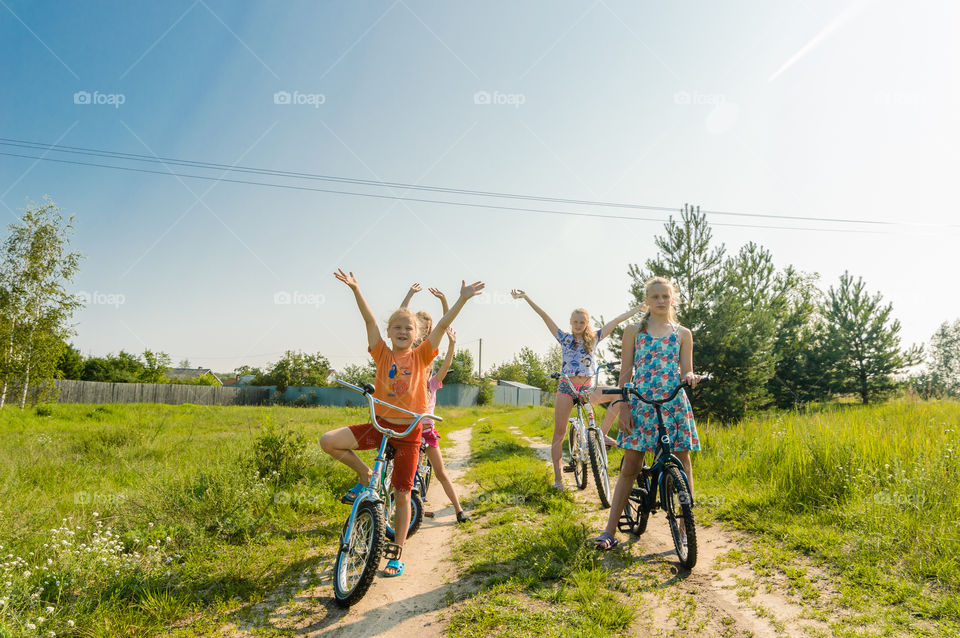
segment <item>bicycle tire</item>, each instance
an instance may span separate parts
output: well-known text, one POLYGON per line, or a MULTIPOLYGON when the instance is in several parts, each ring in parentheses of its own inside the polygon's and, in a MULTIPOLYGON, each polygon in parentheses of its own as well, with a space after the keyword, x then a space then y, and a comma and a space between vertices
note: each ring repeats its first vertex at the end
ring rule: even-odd
MULTIPOLYGON (((424 508, 422 499, 419 493, 411 491, 411 515, 410 522, 407 533, 407 539, 417 532, 422 524, 424 508)), ((393 527, 393 523, 395 511, 394 494, 394 489, 391 485, 388 491, 388 502, 389 513, 385 510, 385 537, 391 541, 395 541, 395 531, 393 527)))
POLYGON ((359 601, 367 591, 379 566, 384 544, 384 523, 381 510, 375 502, 365 501, 358 508, 355 518, 349 546, 344 548, 342 533, 339 551, 335 560, 333 580, 336 605, 342 607, 348 607, 359 601), (358 575, 352 576, 362 564, 358 575))
POLYGON ((579 491, 586 488, 588 480, 587 471, 587 462, 582 453, 583 448, 579 433, 582 428, 582 421, 580 427, 571 424, 570 435, 570 441, 571 461, 576 485, 579 491), (574 456, 574 450, 578 453, 574 456))
POLYGON ((697 545, 696 532, 692 509, 692 499, 681 469, 670 463, 665 471, 662 496, 676 552, 681 565, 688 570, 692 569, 695 565, 697 560, 697 545), (687 543, 682 545, 681 525, 686 535, 687 543))
POLYGON ((603 451, 600 447, 601 443, 598 432, 591 428, 587 433, 589 456, 593 475, 602 509, 610 508, 610 486, 608 469, 604 463, 604 458, 603 451))

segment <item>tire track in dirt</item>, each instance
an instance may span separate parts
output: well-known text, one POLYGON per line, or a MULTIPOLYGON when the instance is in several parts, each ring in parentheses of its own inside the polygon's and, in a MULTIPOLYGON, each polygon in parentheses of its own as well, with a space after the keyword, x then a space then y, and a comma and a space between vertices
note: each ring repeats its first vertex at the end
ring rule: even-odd
MULTIPOLYGON (((721 559, 731 550, 751 547, 749 535, 702 524, 697 525, 698 561, 692 572, 682 569, 677 561, 672 538, 663 513, 651 517, 648 528, 641 537, 619 533, 620 547, 604 557, 604 563, 625 580, 627 593, 639 590, 645 602, 638 609, 638 620, 630 630, 637 635, 675 631, 680 636, 717 637, 752 636, 757 638, 786 636, 799 638, 830 633, 828 623, 809 618, 811 602, 801 604, 798 597, 789 595, 786 579, 773 576, 761 580, 748 566, 734 565, 721 559)), ((609 509, 600 509, 593 478, 590 474, 587 486, 582 492, 567 484, 567 489, 584 510, 585 520, 599 535, 606 523, 609 509)), ((511 428, 511 432, 532 447, 545 462, 550 462, 550 444, 525 436, 518 428, 511 428)), ((808 577, 828 594, 833 594, 827 576, 811 566, 806 566, 808 577)), ((614 475, 611 479, 611 489, 617 480, 614 475)))
MULTIPOLYGON (((421 527, 405 544, 402 560, 405 564, 404 574, 396 578, 385 578, 382 573, 383 561, 371 587, 362 599, 347 610, 339 608, 333 601, 332 580, 333 556, 322 568, 320 584, 309 587, 307 575, 301 578, 292 597, 281 592, 260 606, 269 626, 298 635, 337 638, 371 638, 383 636, 394 638, 429 638, 442 635, 444 626, 442 612, 450 603, 472 587, 470 581, 457 579, 457 569, 450 557, 450 549, 458 530, 454 508, 448 501, 436 477, 431 482, 425 510, 434 513, 433 517, 424 517, 421 527)), ((447 435, 455 445, 444 450, 445 466, 463 504, 470 498, 469 490, 457 481, 465 474, 469 462, 472 427, 451 432, 447 435)), ((260 635, 253 627, 246 632, 233 627, 230 634, 240 636, 260 635)))

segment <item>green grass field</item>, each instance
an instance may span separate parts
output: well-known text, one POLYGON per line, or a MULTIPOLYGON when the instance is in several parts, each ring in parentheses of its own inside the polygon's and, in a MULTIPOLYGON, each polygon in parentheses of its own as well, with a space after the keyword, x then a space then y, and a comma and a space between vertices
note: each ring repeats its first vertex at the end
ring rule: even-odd
MULTIPOLYGON (((145 635, 178 625, 185 636, 214 629, 226 618, 328 557, 346 511, 338 498, 352 483, 352 475, 319 451, 319 435, 333 427, 365 420, 363 410, 141 405, 56 405, 31 411, 4 409, 0 418, 0 635, 145 635)), ((829 409, 805 415, 770 413, 727 428, 699 423, 704 450, 693 457, 701 520, 724 520, 755 533, 778 548, 811 556, 840 579, 845 605, 865 607, 878 602, 893 610, 886 620, 893 628, 917 618, 941 628, 960 624, 960 497, 958 493, 960 404, 898 402, 880 406, 829 409)), ((549 492, 549 470, 505 428, 518 427, 527 435, 549 435, 552 419, 548 408, 445 409, 443 433, 489 417, 474 430, 471 479, 477 483, 476 508, 497 524, 526 519, 534 535, 520 539, 494 529, 467 536, 462 568, 489 581, 485 589, 451 618, 451 631, 464 636, 485 612, 504 613, 505 596, 540 614, 533 628, 553 626, 544 602, 561 606, 570 619, 583 617, 593 596, 608 594, 591 553, 580 550, 590 531, 570 519, 570 498, 549 492), (516 566, 504 576, 492 575, 504 565, 516 566)), ((631 611, 610 600, 617 613, 604 619, 602 636, 629 625, 631 611)))

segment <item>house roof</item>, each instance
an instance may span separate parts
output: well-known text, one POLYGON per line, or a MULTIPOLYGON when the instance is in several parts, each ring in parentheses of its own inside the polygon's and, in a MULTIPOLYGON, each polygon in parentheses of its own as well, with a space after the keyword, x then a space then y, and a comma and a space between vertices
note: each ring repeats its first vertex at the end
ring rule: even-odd
POLYGON ((530 389, 541 390, 538 387, 516 382, 504 380, 497 380, 498 385, 502 385, 524 389, 530 389))
POLYGON ((187 379, 196 378, 208 374, 215 376, 211 369, 205 368, 171 368, 165 371, 165 376, 174 379, 187 379))

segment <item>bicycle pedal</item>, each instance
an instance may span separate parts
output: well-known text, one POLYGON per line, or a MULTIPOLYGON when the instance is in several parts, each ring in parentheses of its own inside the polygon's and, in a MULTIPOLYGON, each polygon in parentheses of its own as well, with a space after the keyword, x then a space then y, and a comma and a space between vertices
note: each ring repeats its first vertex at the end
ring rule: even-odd
POLYGON ((392 543, 385 543, 383 551, 383 557, 389 560, 400 559, 402 552, 402 547, 396 544, 392 543))
POLYGON ((628 533, 632 532, 634 526, 634 522, 626 516, 621 516, 618 522, 618 530, 624 533, 628 533))
POLYGON ((567 465, 562 468, 564 473, 570 473, 574 472, 575 467, 572 463, 571 465, 567 465))

